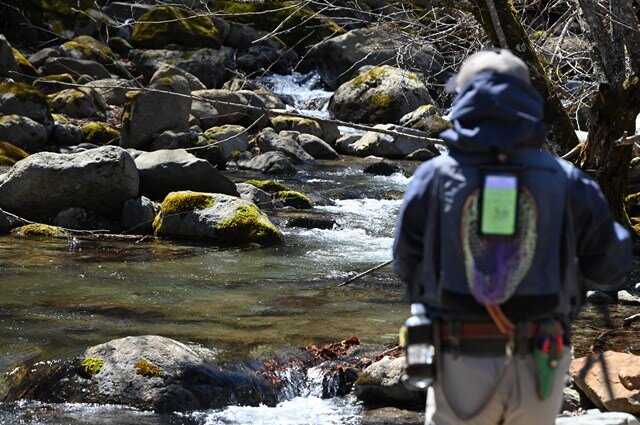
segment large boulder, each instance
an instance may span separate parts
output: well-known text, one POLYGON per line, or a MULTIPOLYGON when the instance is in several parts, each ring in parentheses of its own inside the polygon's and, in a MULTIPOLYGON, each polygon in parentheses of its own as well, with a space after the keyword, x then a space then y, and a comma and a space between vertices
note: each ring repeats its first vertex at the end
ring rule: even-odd
POLYGON ((246 127, 251 126, 260 128, 265 126, 269 121, 263 111, 266 107, 262 99, 254 93, 248 90, 234 91, 218 89, 220 90, 199 90, 192 93, 194 96, 203 98, 203 100, 194 99, 191 113, 200 120, 203 128, 209 128, 215 125, 234 124, 242 125, 246 127), (211 114, 212 107, 216 114, 211 114), (246 108, 248 107, 259 108, 255 109, 246 108))
POLYGON ((399 64, 403 69, 425 74, 426 78, 433 77, 439 82, 444 83, 449 76, 442 73, 444 58, 431 44, 399 29, 382 26, 371 28, 356 29, 344 34, 328 39, 314 47, 308 57, 314 61, 324 82, 334 89, 352 78, 355 71, 360 67, 367 65, 399 64))
MULTIPOLYGON (((350 145, 352 150, 357 155, 365 157, 371 155, 389 158, 402 158, 416 151, 424 149, 435 150, 432 144, 426 141, 423 141, 371 131, 366 133, 357 141, 350 145)), ((379 124, 373 127, 374 129, 379 128, 383 130, 394 131, 400 134, 404 133, 414 136, 426 136, 426 134, 416 130, 408 129, 390 124, 388 125, 379 124)))
POLYGON ((306 152, 293 138, 280 135, 271 128, 265 128, 256 136, 256 142, 262 153, 273 151, 278 151, 283 153, 295 163, 306 163, 314 161, 313 157, 306 152))
POLYGON ((231 73, 235 70, 234 53, 233 49, 224 46, 217 49, 207 48, 194 51, 148 50, 134 50, 130 52, 130 56, 137 69, 147 79, 151 79, 154 73, 167 64, 175 66, 184 70, 195 76, 199 80, 208 88, 219 88, 234 75, 231 73))
POLYGON ((392 358, 385 356, 379 361, 372 364, 362 371, 354 385, 354 391, 359 400, 368 405, 403 406, 416 406, 420 405, 424 397, 418 393, 408 390, 401 381, 405 359, 404 357, 392 358))
POLYGON ((636 415, 640 414, 640 367, 640 356, 610 351, 580 358, 573 360, 570 367, 570 373, 575 383, 597 407, 603 410, 628 413, 636 415))
POLYGON ((4 115, 0 117, 0 140, 7 141, 16 146, 28 152, 37 152, 43 150, 47 144, 47 132, 44 126, 33 120, 27 117, 15 115, 4 115))
POLYGON ((107 69, 101 64, 95 61, 82 59, 62 57, 54 57, 46 59, 42 67, 42 73, 46 75, 69 73, 75 77, 78 77, 82 75, 87 75, 95 79, 102 79, 111 78, 111 75, 107 69))
POLYGON ((272 224, 264 213, 254 204, 236 197, 219 194, 184 191, 170 193, 163 201, 160 212, 154 221, 155 235, 160 236, 205 240, 218 244, 236 246, 254 243, 267 246, 278 245, 284 242, 282 233, 272 224))
POLYGON ((420 106, 433 103, 426 87, 416 74, 391 66, 385 65, 364 71, 357 77, 343 84, 336 90, 329 103, 329 110, 338 119, 352 122, 373 124, 382 123, 398 123, 402 117, 420 106))
POLYGON ((53 123, 46 97, 37 90, 26 84, 22 83, 0 83, 0 115, 7 115, 14 114, 30 118, 35 121, 46 126, 53 123))
POLYGON ((124 149, 114 146, 106 146, 75 154, 59 154, 44 152, 34 154, 19 162, 10 170, 0 185, 0 208, 31 220, 52 219, 62 210, 72 207, 79 207, 105 214, 120 211, 124 202, 138 195, 139 183, 138 171, 132 158, 124 149))
POLYGON ((188 127, 189 115, 191 107, 191 98, 187 96, 191 93, 187 80, 179 75, 161 79, 152 84, 149 88, 173 93, 164 93, 149 91, 129 92, 124 114, 120 145, 126 148, 144 149, 148 147, 154 136, 166 130, 182 129, 188 127))
POLYGON ((131 35, 131 40, 135 47, 152 49, 163 48, 169 44, 176 44, 191 47, 218 47, 226 36, 216 26, 213 20, 205 15, 199 15, 189 10, 173 6, 159 6, 146 13, 137 20, 131 35))
POLYGON ((86 87, 81 87, 63 90, 48 96, 48 101, 52 110, 57 113, 67 115, 78 118, 92 118, 105 119, 106 115, 107 105, 104 99, 96 90, 86 87))
POLYGON ((160 150, 141 154, 134 160, 140 174, 140 194, 155 200, 164 198, 168 193, 183 190, 189 190, 225 194, 233 196, 238 196, 235 184, 221 173, 206 160, 198 158, 182 149, 175 150, 160 150))
POLYGON ((266 174, 287 175, 296 174, 297 170, 285 154, 278 151, 270 151, 251 158, 241 157, 236 160, 236 163, 239 168, 256 171, 266 174))

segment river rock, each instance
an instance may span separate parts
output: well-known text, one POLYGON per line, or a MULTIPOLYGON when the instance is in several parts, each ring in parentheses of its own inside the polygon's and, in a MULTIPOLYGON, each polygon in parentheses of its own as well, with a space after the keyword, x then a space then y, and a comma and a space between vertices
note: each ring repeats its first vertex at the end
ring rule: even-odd
POLYGON ((123 22, 129 19, 137 20, 153 8, 151 5, 140 3, 118 2, 110 2, 109 4, 102 8, 102 12, 115 19, 123 22))
MULTIPOLYGON (((57 145, 62 146, 72 146, 80 144, 82 142, 83 134, 82 129, 77 126, 73 124, 68 123, 56 122, 54 126, 51 138, 53 142, 57 145)), ((102 124, 107 128, 106 124, 102 124)), ((116 137, 118 134, 116 131, 116 137)))
MULTIPOLYGON (((150 151, 164 150, 169 149, 179 149, 190 148, 198 146, 201 138, 205 139, 201 134, 190 130, 178 132, 170 130, 168 130, 161 133, 158 137, 154 139, 149 148, 150 151)), ((206 145, 206 140, 202 142, 206 145)))
POLYGON ((107 104, 102 96, 96 91, 90 88, 83 87, 67 89, 48 96, 48 100, 52 110, 57 113, 63 114, 78 118, 91 118, 106 119, 106 114, 107 104))
POLYGON ((592 291, 587 291, 586 297, 586 301, 592 304, 597 305, 607 305, 616 303, 616 299, 607 293, 601 290, 594 290, 592 291))
POLYGON ((276 132, 279 132, 287 130, 310 134, 320 138, 323 136, 323 132, 319 123, 312 119, 303 118, 286 116, 286 115, 271 117, 271 121, 276 132))
POLYGON ((312 156, 305 152, 302 148, 293 138, 285 136, 281 136, 275 132, 272 128, 265 128, 256 136, 256 142, 262 153, 273 151, 279 151, 283 153, 295 163, 308 163, 314 161, 312 156))
POLYGON ((154 221, 155 234, 159 236, 204 240, 224 245, 243 245, 253 243, 267 246, 282 244, 284 240, 281 232, 272 224, 264 213, 254 204, 236 197, 219 194, 183 191, 170 193, 163 201, 160 212, 154 221))
POLYGON ((362 415, 360 425, 425 425, 425 413, 400 409, 392 407, 386 407, 365 411, 362 415))
MULTIPOLYGON (((371 131, 367 133, 351 146, 356 154, 360 156, 367 156, 371 155, 389 158, 402 158, 419 149, 433 149, 430 143, 417 140, 409 139, 371 131)), ((415 136, 425 136, 425 134, 417 130, 409 129, 393 125, 385 125, 381 124, 373 127, 407 134, 415 136)))
MULTIPOLYGON (((608 351, 594 355, 576 359, 571 363, 570 372, 576 384, 599 409, 636 414, 640 414, 640 389, 627 389, 620 378, 619 373, 622 369, 635 370, 640 362, 640 357, 632 354, 608 351)), ((628 383, 628 379, 623 380, 628 383)))
POLYGON ((126 233, 141 234, 151 233, 153 229, 152 226, 153 220, 155 216, 155 210, 152 202, 147 197, 141 196, 136 198, 126 201, 123 207, 120 222, 122 227, 126 233))
POLYGON ((191 91, 200 90, 205 90, 206 86, 196 77, 192 74, 176 66, 165 64, 156 71, 151 78, 150 83, 152 84, 159 79, 176 75, 179 75, 183 77, 188 81, 189 87, 191 91))
POLYGON ((310 134, 299 134, 295 139, 305 151, 315 159, 338 159, 339 157, 338 153, 327 143, 318 137, 310 134))
POLYGON ((75 154, 59 154, 44 152, 34 154, 19 162, 13 167, 0 186, 0 208, 31 220, 54 218, 61 210, 72 207, 79 207, 106 214, 120 211, 124 202, 138 195, 139 183, 138 171, 132 158, 123 148, 112 146, 106 146, 75 154))
POLYGON ((42 67, 42 73, 46 75, 68 73, 77 78, 83 75, 88 75, 95 79, 104 79, 111 78, 111 75, 107 69, 101 64, 96 61, 72 58, 58 57, 47 58, 42 67))
POLYGON ((208 88, 218 88, 231 78, 235 69, 234 50, 225 46, 218 49, 201 49, 194 51, 150 50, 134 50, 130 52, 130 57, 138 70, 147 79, 151 79, 154 73, 165 64, 173 65, 190 73, 196 77, 208 88))
POLYGON ((361 139, 362 135, 354 134, 349 134, 341 137, 336 140, 335 145, 336 151, 342 154, 349 155, 355 155, 356 153, 355 146, 356 142, 357 142, 361 139))
POLYGON ((74 34, 77 36, 88 36, 107 39, 116 34, 122 33, 127 27, 127 25, 121 25, 108 15, 99 10, 94 9, 86 9, 76 16, 74 28, 74 34))
POLYGON ((235 91, 221 90, 199 90, 192 93, 194 96, 201 97, 210 101, 210 102, 194 99, 192 107, 191 114, 200 120, 202 126, 205 130, 214 126, 214 125, 237 124, 258 129, 263 127, 268 123, 268 119, 262 110, 258 110, 248 109, 243 106, 255 107, 265 110, 266 106, 260 97, 254 93, 247 90, 235 91))
POLYGON ((640 305, 640 293, 634 291, 626 290, 622 290, 617 293, 618 302, 621 304, 630 305, 640 305))
POLYGON ((36 79, 32 84, 33 88, 41 92, 42 94, 47 95, 53 94, 66 89, 70 88, 69 84, 75 84, 76 81, 71 74, 66 73, 66 74, 55 75, 51 75, 39 78, 36 79))
POLYGON ((248 151, 249 147, 249 140, 247 131, 244 127, 236 125, 225 125, 218 127, 212 127, 205 131, 204 135, 210 142, 219 146, 222 150, 225 158, 230 158, 236 152, 248 151))
POLYGON ((44 149, 47 144, 47 132, 44 126, 30 118, 16 115, 2 115, 0 118, 0 141, 6 141, 28 152, 38 152, 44 149))
POLYGON ((362 172, 376 175, 389 176, 396 173, 404 173, 403 168, 398 164, 383 160, 367 165, 362 172))
POLYGON ((640 421, 630 414, 617 412, 601 412, 597 409, 591 409, 579 415, 569 414, 571 415, 561 415, 556 418, 555 425, 640 425, 640 421))
POLYGON ((126 57, 133 48, 133 46, 124 38, 119 37, 110 37, 108 41, 108 45, 112 50, 115 53, 126 57))
POLYGON ((0 234, 4 234, 9 233, 13 226, 12 225, 11 221, 7 215, 4 211, 0 209, 0 234))
POLYGON ((266 192, 258 188, 253 185, 244 183, 237 183, 236 186, 237 190, 240 195, 241 199, 251 202, 259 206, 271 204, 272 199, 270 195, 266 192))
POLYGON ((58 56, 63 57, 94 61, 106 65, 114 63, 115 55, 107 45, 89 35, 80 35, 62 44, 58 49, 58 56))
POLYGON ((13 51, 11 46, 4 35, 0 34, 0 77, 15 78, 19 75, 19 68, 14 56, 13 51))
POLYGON ((171 92, 173 93, 144 92, 130 92, 125 106, 120 145, 126 148, 144 149, 149 146, 155 135, 167 130, 183 129, 188 127, 189 113, 191 106, 191 101, 190 97, 179 95, 189 95, 190 91, 187 80, 180 76, 172 76, 157 81, 149 86, 151 88, 171 92))
POLYGON ((355 71, 361 66, 370 65, 376 66, 391 63, 399 63, 403 69, 424 74, 428 77, 435 76, 440 83, 445 83, 449 77, 441 73, 445 58, 431 45, 399 29, 383 26, 370 28, 356 29, 339 36, 328 39, 320 43, 311 50, 309 58, 314 61, 323 80, 330 87, 334 89, 352 78, 355 71))
POLYGON ((66 229, 86 230, 109 229, 114 226, 100 215, 78 207, 72 207, 61 211, 57 214, 53 222, 54 225, 66 229))
POLYGON ((109 78, 105 79, 94 80, 84 85, 85 87, 92 88, 102 96, 107 104, 121 106, 125 104, 126 100, 126 93, 131 90, 131 88, 137 86, 131 81, 120 78, 109 78))
POLYGON ((289 74, 291 69, 294 68, 300 57, 293 50, 285 49, 277 49, 273 47, 264 45, 254 45, 249 47, 247 51, 242 54, 238 55, 236 62, 238 69, 249 75, 267 71, 279 74, 289 74))
POLYGON ((426 87, 416 74, 394 67, 386 65, 364 71, 358 76, 340 86, 332 96, 329 105, 330 112, 338 119, 351 122, 375 124, 382 123, 398 123, 403 116, 422 105, 434 103, 433 102, 426 87))
POLYGON ((233 196, 238 196, 235 184, 221 173, 206 160, 200 159, 182 149, 175 150, 160 150, 142 154, 135 159, 135 163, 139 171, 140 179, 140 194, 155 200, 162 199, 170 192, 182 190, 191 190, 225 194, 233 196))
POLYGON ((257 171, 265 174, 286 175, 296 174, 297 170, 285 154, 278 151, 272 151, 253 157, 254 158, 241 157, 236 160, 236 163, 239 168, 257 171))
POLYGON ((428 136, 436 136, 440 133, 451 127, 450 123, 442 118, 439 110, 436 106, 428 104, 429 105, 423 105, 402 117, 399 122, 403 127, 411 128, 425 132, 428 136))
POLYGON ((229 46, 236 50, 245 51, 255 44, 252 43, 261 37, 260 33, 250 25, 234 22, 229 22, 230 25, 228 34, 223 43, 225 46, 229 46))
POLYGON ((35 67, 38 68, 42 66, 47 59, 57 56, 57 49, 55 48, 48 47, 39 50, 28 57, 28 61, 35 67))
POLYGON ((383 359, 372 364, 362 371, 355 384, 354 389, 355 394, 361 401, 367 405, 397 406, 405 406, 424 407, 424 394, 409 391, 401 381, 405 359, 400 357, 394 359, 385 356, 383 359))
POLYGON ((15 83, 7 82, 5 83, 0 83, 0 115, 9 115, 13 114, 29 118, 41 124, 47 126, 53 123, 46 97, 37 90, 24 83, 15 83))

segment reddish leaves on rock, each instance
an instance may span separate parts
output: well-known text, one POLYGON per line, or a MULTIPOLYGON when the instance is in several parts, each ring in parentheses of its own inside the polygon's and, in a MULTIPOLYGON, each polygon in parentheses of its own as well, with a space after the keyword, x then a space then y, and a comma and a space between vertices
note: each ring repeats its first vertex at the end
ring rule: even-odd
POLYGON ((360 346, 360 340, 354 336, 353 337, 337 342, 325 344, 319 347, 314 344, 306 347, 307 352, 312 353, 317 360, 329 360, 338 358, 350 354, 350 349, 355 346, 360 346))

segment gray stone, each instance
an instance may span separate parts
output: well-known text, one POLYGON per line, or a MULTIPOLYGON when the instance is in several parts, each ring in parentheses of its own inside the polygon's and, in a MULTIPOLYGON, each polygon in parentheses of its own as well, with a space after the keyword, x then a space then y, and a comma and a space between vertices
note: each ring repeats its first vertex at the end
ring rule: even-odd
POLYGON ((355 144, 361 139, 361 135, 352 134, 350 135, 345 135, 339 138, 335 141, 335 145, 336 151, 346 155, 356 155, 355 144))
MULTIPOLYGON (((258 95, 268 109, 285 109, 287 104, 283 101, 281 97, 267 90, 263 89, 257 89, 252 91, 257 95, 258 95)), ((240 87, 236 90, 242 90, 240 87)))
POLYGON ((94 220, 94 217, 88 213, 85 209, 77 207, 72 207, 61 211, 57 214, 53 222, 54 225, 68 229, 77 230, 90 230, 105 229, 106 226, 102 223, 103 219, 98 220, 94 220))
POLYGON ((419 412, 408 410, 404 410, 392 407, 387 407, 364 411, 362 415, 360 425, 425 425, 425 415, 423 412, 419 412))
MULTIPOLYGON (((367 133, 352 145, 355 153, 360 156, 366 156, 373 155, 388 158, 402 158, 420 149, 428 149, 431 145, 429 142, 409 139, 371 131, 367 133)), ((379 124, 373 127, 416 136, 425 136, 425 134, 417 130, 408 129, 390 124, 386 125, 379 124)))
POLYGON ((417 393, 409 391, 401 381, 405 359, 401 357, 393 359, 384 356, 381 360, 372 364, 362 371, 355 383, 354 390, 356 396, 366 405, 384 405, 388 406, 407 405, 417 405, 421 400, 421 396, 417 393))
POLYGON ((42 66, 47 59, 57 56, 57 49, 53 48, 44 48, 28 56, 28 60, 34 67, 38 68, 42 66))
POLYGON ((105 119, 106 115, 107 105, 104 98, 94 89, 86 87, 80 87, 78 88, 66 89, 49 96, 49 104, 54 112, 67 115, 78 118, 92 118, 105 119))
POLYGON ((586 301, 592 304, 599 305, 605 305, 612 304, 616 303, 616 299, 605 292, 600 290, 595 290, 591 291, 588 291, 586 295, 586 301))
POLYGON ((368 165, 364 168, 363 172, 369 174, 380 175, 385 176, 389 176, 396 173, 404 173, 404 171, 400 165, 398 164, 382 160, 383 161, 378 161, 368 165))
POLYGON ((120 211, 124 202, 138 195, 139 183, 138 171, 132 158, 124 149, 114 146, 106 146, 75 154, 58 154, 46 152, 36 153, 17 163, 0 186, 0 208, 31 220, 50 219, 66 208, 77 207, 106 214, 120 211))
POLYGON ((438 82, 445 83, 449 76, 442 73, 444 58, 434 47, 425 40, 417 39, 410 34, 398 29, 384 26, 356 29, 324 41, 315 46, 308 55, 315 63, 324 82, 334 89, 351 78, 358 68, 365 65, 371 65, 375 66, 392 63, 398 63, 404 69, 420 73, 425 73, 427 77, 434 77, 438 82))
POLYGON ((436 148, 431 149, 427 148, 421 148, 409 154, 405 157, 406 160, 421 161, 427 161, 434 158, 440 155, 436 148))
POLYGON ((270 195, 266 192, 260 189, 253 185, 244 183, 237 183, 236 186, 237 190, 240 195, 241 199, 251 202, 259 206, 264 205, 271 204, 272 199, 270 195))
POLYGON ((241 23, 229 22, 230 26, 229 31, 225 39, 223 44, 231 47, 237 50, 246 50, 253 45, 253 42, 261 37, 258 31, 249 25, 243 24, 241 23))
POLYGON ((571 387, 565 387, 563 391, 563 398, 562 405, 560 410, 563 412, 573 412, 578 411, 581 407, 581 403, 580 396, 577 390, 571 387))
POLYGON ((338 159, 339 157, 338 153, 327 143, 318 137, 308 134, 300 134, 296 140, 305 151, 315 159, 338 159))
POLYGON ((162 199, 170 192, 184 190, 226 194, 234 196, 238 196, 235 184, 221 173, 206 160, 200 159, 182 149, 176 150, 161 150, 142 154, 135 159, 135 163, 139 171, 140 177, 140 194, 155 200, 162 199))
POLYGON ((204 135, 209 141, 218 145, 222 150, 226 159, 231 158, 234 152, 239 151, 247 151, 249 148, 249 140, 247 131, 244 127, 236 125, 225 125, 218 127, 212 127, 205 131, 204 135))
POLYGON ((30 153, 41 151, 47 146, 47 132, 44 126, 33 120, 27 117, 15 115, 4 115, 0 117, 0 140, 7 141, 20 148, 30 153))
POLYGON ((112 105, 121 106, 125 104, 126 100, 126 93, 131 90, 131 88, 137 86, 131 81, 120 78, 108 78, 106 79, 102 79, 91 81, 84 86, 92 88, 102 96, 107 104, 112 105))
POLYGON ((244 106, 266 109, 266 106, 260 97, 251 91, 243 90, 239 91, 219 90, 199 90, 192 93, 195 96, 201 97, 214 103, 198 100, 194 100, 191 112, 202 124, 203 128, 209 128, 215 125, 234 124, 242 125, 246 127, 251 126, 258 129, 263 127, 268 123, 268 119, 262 110, 252 109, 248 109, 244 106), (216 113, 208 112, 212 110, 216 113))
POLYGON ((148 150, 153 151, 169 149, 178 149, 191 148, 197 146, 201 135, 191 131, 177 132, 170 130, 162 132, 151 144, 148 150))
POLYGON ((71 146, 80 144, 82 140, 82 134, 81 129, 77 126, 73 124, 65 123, 56 123, 53 128, 52 139, 53 142, 58 145, 67 145, 71 146))
POLYGON ((155 214, 153 203, 146 197, 142 196, 126 201, 123 207, 120 222, 122 227, 126 233, 139 234, 144 234, 151 233, 153 230, 152 225, 155 214))
POLYGON ((119 37, 110 37, 108 41, 108 45, 114 53, 125 56, 127 56, 129 52, 134 48, 125 38, 119 37))
POLYGON ((13 53, 12 47, 8 42, 3 34, 0 34, 0 77, 16 78, 19 74, 19 69, 13 53))
POLYGON ((265 128, 256 136, 256 142, 262 153, 273 151, 279 151, 283 153, 295 163, 306 163, 313 162, 313 157, 304 151, 300 145, 293 139, 289 137, 284 137, 279 135, 271 128, 265 128))
POLYGON ((165 64, 158 69, 153 75, 150 80, 150 84, 152 84, 159 79, 176 75, 179 75, 185 78, 188 82, 191 91, 200 90, 205 90, 206 86, 196 77, 192 74, 176 66, 165 64))
POLYGON ((640 425, 640 421, 630 414, 617 412, 601 412, 597 409, 591 409, 579 415, 560 415, 556 420, 555 425, 640 425))
POLYGON ((431 136, 436 136, 443 131, 451 127, 450 123, 442 118, 440 112, 436 106, 432 105, 423 105, 402 117, 399 122, 403 127, 411 128, 422 131, 431 136))
POLYGON ((314 135, 317 137, 322 138, 323 134, 322 128, 318 122, 312 119, 286 116, 285 114, 280 116, 272 117, 271 121, 276 132, 286 131, 285 130, 314 135))
POLYGON ((222 89, 227 90, 233 91, 248 90, 255 92, 261 88, 253 81, 249 80, 245 78, 236 77, 224 83, 222 89))
POLYGON ((332 96, 329 105, 329 111, 338 119, 351 122, 375 124, 398 123, 402 117, 420 106, 433 103, 426 86, 422 82, 416 74, 395 67, 384 65, 363 72, 357 77, 341 85, 332 96))
POLYGON ((111 75, 104 66, 96 61, 72 58, 60 57, 53 57, 45 60, 41 73, 48 75, 68 73, 75 77, 79 77, 83 75, 88 75, 95 79, 104 79, 111 78, 111 75))
POLYGON ((617 293, 618 302, 621 304, 630 305, 640 305, 640 293, 634 291, 622 290, 617 293))
POLYGON ((43 125, 48 126, 53 123, 46 97, 38 91, 23 83, 0 83, 0 115, 9 115, 13 114, 29 118, 43 125))
POLYGON ((100 146, 90 143, 81 143, 74 146, 62 145, 58 146, 59 153, 64 154, 76 154, 90 150, 98 148, 100 146))
POLYGON ((271 151, 252 158, 240 158, 236 161, 238 168, 258 171, 265 174, 286 175, 296 174, 297 170, 285 154, 281 152, 271 151))
POLYGON ((190 91, 187 80, 180 76, 173 76, 158 81, 151 85, 150 88, 176 93, 177 95, 170 93, 162 93, 146 91, 140 92, 130 92, 125 108, 125 116, 122 127, 120 145, 127 148, 145 149, 156 135, 166 130, 184 129, 188 127, 189 113, 191 106, 191 98, 182 95, 189 95, 190 91))

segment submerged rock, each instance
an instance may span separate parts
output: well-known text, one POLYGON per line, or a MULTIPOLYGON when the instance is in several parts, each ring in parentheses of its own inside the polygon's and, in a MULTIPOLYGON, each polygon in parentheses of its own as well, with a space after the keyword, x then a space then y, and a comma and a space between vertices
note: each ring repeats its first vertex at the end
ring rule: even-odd
POLYGON ((201 240, 205 240, 219 244, 236 246, 254 243, 267 246, 283 244, 284 240, 282 233, 272 224, 264 213, 254 204, 238 198, 226 195, 209 193, 184 191, 170 193, 163 201, 160 212, 153 222, 156 236, 163 236, 201 240))

